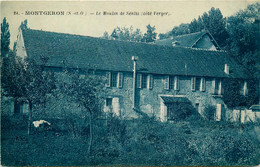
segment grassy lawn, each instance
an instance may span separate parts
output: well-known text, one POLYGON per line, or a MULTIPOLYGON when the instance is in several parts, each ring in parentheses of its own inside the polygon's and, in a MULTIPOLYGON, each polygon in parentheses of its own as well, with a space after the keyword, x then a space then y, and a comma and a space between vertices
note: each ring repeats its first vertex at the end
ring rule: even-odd
POLYGON ((256 165, 260 163, 260 143, 257 137, 253 126, 236 127, 232 125, 213 124, 201 125, 195 125, 186 122, 174 123, 145 122, 139 121, 132 123, 117 120, 105 126, 100 125, 95 127, 95 138, 92 155, 88 155, 87 151, 88 145, 88 138, 85 136, 74 137, 66 131, 51 131, 35 132, 31 135, 27 137, 26 124, 19 126, 2 126, 1 137, 1 153, 2 165, 11 166, 59 166, 102 165, 195 165, 256 165))
POLYGON ((88 144, 80 138, 73 138, 69 135, 59 135, 52 132, 44 133, 34 134, 28 137, 26 130, 11 130, 7 131, 2 131, 2 149, 1 147, 2 154, 2 164, 10 166, 20 165, 18 166, 27 165, 38 165, 42 166, 49 165, 81 165, 90 160, 85 156, 88 144))

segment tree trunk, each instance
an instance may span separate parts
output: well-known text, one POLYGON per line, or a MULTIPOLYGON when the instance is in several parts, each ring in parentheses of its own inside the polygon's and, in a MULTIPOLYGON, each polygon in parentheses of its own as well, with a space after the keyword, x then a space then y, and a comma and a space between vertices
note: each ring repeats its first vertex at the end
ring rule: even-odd
POLYGON ((19 114, 20 112, 19 104, 18 103, 17 98, 14 98, 14 109, 13 114, 19 114))
POLYGON ((90 113, 90 134, 88 135, 90 135, 89 139, 88 154, 90 155, 92 150, 93 140, 93 116, 91 112, 90 113))
POLYGON ((31 133, 31 129, 32 119, 32 102, 29 101, 29 113, 28 126, 28 135, 32 134, 31 133))

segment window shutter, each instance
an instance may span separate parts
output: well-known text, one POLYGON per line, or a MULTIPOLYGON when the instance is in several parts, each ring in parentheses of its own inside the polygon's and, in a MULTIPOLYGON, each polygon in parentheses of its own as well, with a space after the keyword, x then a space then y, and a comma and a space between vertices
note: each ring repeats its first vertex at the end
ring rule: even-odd
POLYGON ((195 89, 196 77, 192 77, 191 80, 191 90, 194 91, 195 91, 195 89))
POLYGON ((248 81, 244 81, 244 94, 245 96, 248 95, 247 82, 248 81))
POLYGON ((221 121, 221 116, 222 108, 222 104, 217 104, 216 109, 215 120, 217 121, 221 121))
POLYGON ((205 78, 201 78, 200 91, 205 91, 205 90, 206 84, 205 86, 206 82, 205 84, 205 78))
POLYGON ((122 88, 123 86, 123 74, 124 73, 120 72, 118 74, 118 88, 122 88))
POLYGON ((174 90, 179 90, 179 85, 180 87, 179 83, 180 81, 179 80, 179 76, 175 76, 174 79, 175 83, 174 84, 174 90))
POLYGON ((153 88, 153 76, 154 75, 150 74, 148 76, 148 88, 151 89, 153 88))
POLYGON ((215 88, 216 90, 216 81, 215 77, 212 81, 212 94, 215 94, 216 93, 215 88))
POLYGON ((137 74, 137 88, 141 88, 142 84, 142 74, 137 74))
POLYGON ((222 93, 222 82, 223 81, 219 80, 219 87, 218 94, 221 95, 222 93))
POLYGON ((164 89, 167 89, 168 91, 169 87, 169 83, 170 77, 169 76, 165 76, 164 79, 164 89))
POLYGON ((111 87, 111 72, 107 72, 106 75, 107 82, 106 83, 106 87, 111 87))

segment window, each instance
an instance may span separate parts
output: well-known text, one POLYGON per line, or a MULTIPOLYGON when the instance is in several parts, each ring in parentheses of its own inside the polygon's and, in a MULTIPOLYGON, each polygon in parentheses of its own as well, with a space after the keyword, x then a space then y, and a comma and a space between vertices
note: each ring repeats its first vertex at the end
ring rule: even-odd
POLYGON ((118 73, 116 72, 108 72, 107 75, 107 81, 106 86, 109 87, 115 87, 122 88, 123 86, 123 73, 119 72, 118 73))
POLYGON ((205 91, 205 78, 196 77, 192 77, 191 80, 191 90, 194 91, 198 90, 201 91, 205 91))
POLYGON ((113 87, 117 87, 117 73, 113 73, 115 72, 111 73, 111 86, 113 87))
POLYGON ((215 89, 214 94, 219 95, 223 94, 222 93, 222 81, 219 79, 215 79, 215 89))
POLYGON ((112 98, 106 98, 106 106, 109 106, 107 107, 112 106, 112 98))
POLYGON ((115 114, 119 116, 120 114, 120 108, 119 97, 108 97, 110 98, 106 98, 105 101, 105 105, 104 112, 108 112, 109 113, 113 112, 115 114))
POLYGON ((137 74, 137 88, 141 88, 142 86, 142 74, 137 74))
POLYGON ((177 76, 168 76, 168 75, 164 77, 164 89, 168 89, 166 90, 170 89, 179 90, 179 77, 177 76))
POLYGON ((142 74, 141 84, 141 88, 147 88, 147 74, 142 74))
POLYGON ((196 77, 195 82, 195 90, 200 90, 201 80, 201 78, 196 77))
POLYGON ((149 75, 147 74, 137 74, 137 88, 147 88, 152 89, 153 83, 153 77, 150 73, 149 75))
POLYGON ((174 77, 170 76, 169 79, 170 83, 169 81, 170 86, 169 84, 169 89, 174 89, 174 77))

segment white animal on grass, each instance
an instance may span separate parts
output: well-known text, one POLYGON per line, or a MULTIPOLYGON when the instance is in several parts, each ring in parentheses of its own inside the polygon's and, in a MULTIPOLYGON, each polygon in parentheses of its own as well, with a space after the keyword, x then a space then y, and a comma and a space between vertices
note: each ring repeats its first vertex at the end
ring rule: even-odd
POLYGON ((38 128, 40 125, 45 124, 51 125, 52 124, 44 120, 40 120, 38 121, 33 121, 33 123, 34 127, 38 128))

